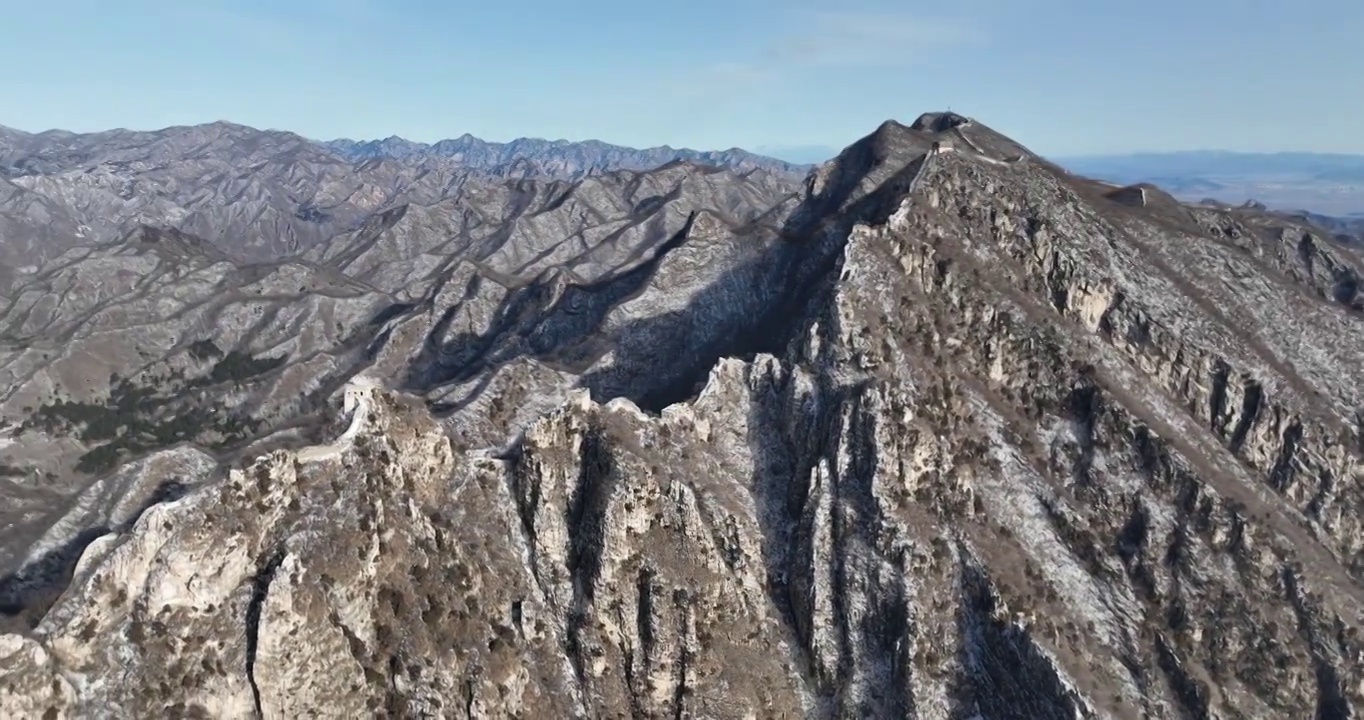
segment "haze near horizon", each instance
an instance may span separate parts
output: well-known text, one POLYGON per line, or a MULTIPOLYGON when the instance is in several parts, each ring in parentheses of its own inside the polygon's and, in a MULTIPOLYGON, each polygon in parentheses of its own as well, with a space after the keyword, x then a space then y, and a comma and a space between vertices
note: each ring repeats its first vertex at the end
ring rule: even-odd
POLYGON ((521 137, 591 139, 635 147, 743 148, 803 163, 826 156, 888 118, 911 119, 926 107, 948 107, 975 116, 1047 155, 1066 156, 1209 148, 1264 152, 1280 150, 1364 154, 1364 136, 1357 131, 1364 96, 1344 90, 1364 69, 1353 42, 1364 30, 1364 6, 1339 0, 1314 0, 1298 7, 1159 0, 1132 7, 1043 0, 1023 9, 998 0, 971 0, 953 4, 860 2, 829 11, 813 3, 703 0, 673 7, 598 0, 570 6, 534 0, 516 5, 444 5, 414 0, 171 3, 164 0, 132 0, 116 15, 91 0, 58 0, 12 9, 10 57, 44 58, 0 79, 0 91, 26 99, 0 122, 29 132, 57 128, 81 132, 121 127, 144 130, 222 120, 293 131, 316 139, 401 137, 426 143, 467 133, 496 142, 521 137), (1312 109, 1292 124, 1272 108, 1312 109))

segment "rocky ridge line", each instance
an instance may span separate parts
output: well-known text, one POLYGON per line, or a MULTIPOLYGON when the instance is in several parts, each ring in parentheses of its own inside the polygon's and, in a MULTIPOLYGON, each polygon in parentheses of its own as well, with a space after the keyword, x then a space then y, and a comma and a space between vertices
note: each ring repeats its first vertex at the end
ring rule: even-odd
MULTIPOLYGON (((1130 208, 960 115, 928 115, 910 128, 890 122, 812 175, 780 242, 754 257, 747 284, 773 314, 697 292, 683 312, 653 315, 615 336, 613 376, 581 375, 580 388, 495 453, 449 436, 479 405, 450 412, 443 428, 414 397, 376 391, 350 445, 308 464, 281 449, 182 499, 147 510, 132 530, 91 544, 68 591, 31 635, 5 635, 0 708, 22 715, 116 707, 128 714, 297 715, 323 706, 340 714, 491 716, 1058 718, 1354 717, 1364 673, 1355 525, 1363 450, 1349 424, 1364 336, 1353 299, 1324 294, 1291 235, 1161 202, 1130 208), (709 340, 662 363, 618 364, 657 334, 650 326, 709 340), (711 342, 707 332, 748 339, 742 349, 711 342)), ((501 375, 522 383, 541 356, 505 360, 546 326, 593 311, 570 281, 548 304, 521 305, 499 357, 461 381, 501 375)), ((1316 251, 1347 273, 1354 261, 1323 244, 1316 251)), ((669 250, 660 267, 695 246, 691 237, 669 250)))

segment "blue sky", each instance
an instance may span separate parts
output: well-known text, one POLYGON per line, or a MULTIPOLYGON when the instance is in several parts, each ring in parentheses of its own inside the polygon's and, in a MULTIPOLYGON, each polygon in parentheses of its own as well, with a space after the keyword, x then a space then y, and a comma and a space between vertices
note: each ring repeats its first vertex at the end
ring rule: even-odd
POLYGON ((687 0, 679 2, 526 0, 465 2, 426 0, 129 0, 115 4, 90 0, 4 0, 7 70, 0 76, 1 124, 31 130, 59 127, 81 131, 119 127, 146 129, 223 119, 323 138, 400 136, 427 141, 469 133, 495 141, 527 136, 705 148, 748 147, 801 155, 800 148, 843 147, 890 117, 908 122, 924 111, 952 106, 1048 155, 1207 148, 1364 153, 1364 3, 1359 0, 1102 0, 818 1, 799 0, 687 0))

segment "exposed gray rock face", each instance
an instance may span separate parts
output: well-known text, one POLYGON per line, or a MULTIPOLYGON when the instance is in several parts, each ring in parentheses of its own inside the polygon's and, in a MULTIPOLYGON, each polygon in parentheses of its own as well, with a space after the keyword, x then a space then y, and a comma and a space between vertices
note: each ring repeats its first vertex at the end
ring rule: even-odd
POLYGON ((1332 231, 1334 234, 1332 239, 1341 244, 1358 252, 1364 252, 1364 213, 1345 217, 1335 217, 1322 215, 1305 211, 1300 211, 1292 214, 1302 221, 1314 224, 1332 231))
POLYGON ((85 231, 61 204, 12 182, 5 178, 0 178, 0 239, 0 283, 8 283, 17 275, 35 268, 24 266, 48 258, 49 248, 62 246, 80 238, 85 231))
MULTIPOLYGON (((385 211, 305 258, 248 265, 235 263, 210 243, 178 231, 144 227, 118 240, 73 248, 15 283, 0 312, 0 465, 8 488, 0 512, 0 574, 17 573, 0 584, 0 604, 39 615, 49 577, 62 578, 90 524, 78 500, 123 462, 189 442, 225 460, 264 447, 322 441, 336 412, 327 399, 361 368, 424 393, 450 426, 475 446, 504 443, 517 428, 555 405, 583 373, 602 386, 645 372, 654 352, 670 351, 631 333, 631 324, 677 312, 701 287, 777 237, 765 217, 797 203, 798 187, 775 176, 672 165, 647 173, 617 172, 575 183, 522 181, 472 188, 459 198, 385 211), (63 543, 34 544, 53 526, 74 528, 63 543), (610 350, 625 335, 628 346, 610 350)), ((692 333, 712 344, 726 329, 705 325, 692 333)), ((148 477, 143 484, 197 482, 197 478, 148 477)))
MULTIPOLYGON (((96 525, 55 604, 20 601, 26 622, 0 639, 0 711, 7 716, 208 716, 1140 718, 1354 718, 1364 695, 1360 508, 1364 503, 1364 327, 1357 258, 1283 218, 1184 205, 1152 189, 1140 205, 1114 201, 1111 187, 1069 175, 974 121, 934 114, 909 127, 888 122, 792 190, 761 176, 674 166, 559 185, 518 183, 380 214, 295 261, 242 268, 181 234, 155 232, 71 254, 39 275, 71 303, 10 302, 11 370, 20 381, 4 412, 63 378, 99 377, 80 339, 142 315, 115 309, 159 291, 156 340, 183 348, 147 366, 177 368, 188 409, 210 401, 257 421, 220 446, 224 469, 201 479, 194 443, 142 418, 116 451, 196 478, 153 503, 154 471, 99 474, 71 527, 96 525), (125 262, 160 282, 108 284, 125 262), (50 332, 69 342, 59 361, 38 360, 50 332), (260 303, 262 317, 232 320, 234 302, 260 303), (253 352, 217 371, 228 347, 253 352)), ((32 460, 75 454, 119 423, 63 405, 13 435, 32 460)), ((117 384, 112 406, 140 408, 147 389, 117 384)), ((53 465, 52 474, 79 487, 80 472, 53 465)), ((28 477, 14 485, 36 495, 49 486, 28 477)), ((105 383, 80 397, 104 399, 105 383)))

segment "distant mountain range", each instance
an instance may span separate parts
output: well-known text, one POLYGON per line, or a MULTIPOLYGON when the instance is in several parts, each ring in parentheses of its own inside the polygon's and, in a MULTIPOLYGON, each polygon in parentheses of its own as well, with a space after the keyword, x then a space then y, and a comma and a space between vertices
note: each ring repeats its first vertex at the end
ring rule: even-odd
POLYGON ((1176 152, 1105 155, 1059 158, 1055 160, 1076 172, 1116 173, 1131 177, 1168 175, 1189 177, 1238 176, 1282 176, 1348 182, 1364 183, 1364 156, 1343 154, 1303 153, 1290 152, 1274 153, 1254 153, 1223 151, 1182 151, 1176 152))
POLYGON ((639 150, 595 141, 578 142, 521 139, 506 143, 487 142, 468 135, 430 145, 394 137, 373 141, 317 141, 292 133, 218 122, 143 132, 122 129, 82 134, 59 130, 31 133, 0 127, 0 281, 5 267, 34 266, 63 252, 74 243, 113 239, 142 224, 167 226, 202 237, 237 259, 260 261, 301 254, 322 241, 354 229, 378 211, 407 204, 429 206, 464 193, 470 186, 532 180, 568 182, 611 173, 650 170, 678 162, 732 171, 761 186, 802 179, 810 168, 736 149, 714 152, 662 147, 639 150))
POLYGON ((380 158, 406 159, 432 157, 449 158, 471 168, 488 169, 507 167, 519 161, 532 160, 545 174, 574 176, 612 169, 646 170, 678 160, 739 170, 759 168, 784 172, 804 172, 809 166, 784 161, 735 148, 722 151, 703 151, 665 146, 641 149, 610 144, 596 140, 575 141, 520 138, 504 143, 486 141, 465 133, 458 138, 442 140, 432 144, 416 142, 395 136, 380 140, 360 140, 341 139, 322 142, 323 146, 353 160, 380 158))
POLYGON ((836 157, 841 149, 837 147, 824 145, 761 145, 752 149, 757 153, 794 163, 820 164, 836 157))
MULTIPOLYGON (((234 141, 245 133, 255 133, 276 145, 281 141, 297 144, 309 144, 354 162, 375 159, 416 160, 428 158, 449 158, 468 168, 506 176, 509 167, 520 163, 521 171, 535 175, 568 179, 606 170, 648 170, 676 160, 743 171, 758 168, 780 172, 805 173, 812 165, 790 162, 737 148, 719 151, 708 151, 662 146, 639 149, 592 140, 578 141, 520 138, 504 143, 486 141, 468 134, 434 143, 421 143, 394 136, 378 140, 311 140, 290 132, 262 130, 222 121, 192 126, 176 126, 154 131, 113 130, 91 133, 74 133, 60 129, 31 133, 0 125, 0 176, 39 174, 97 159, 112 152, 133 150, 163 139, 192 135, 199 136, 232 137, 234 141)), ((221 148, 210 144, 199 149, 205 152, 221 148)))
POLYGON ((1364 156, 1339 154, 1303 153, 1250 153, 1219 151, 1178 152, 1055 158, 1055 162, 1077 173, 1120 184, 1151 183, 1185 199, 1211 198, 1233 203, 1255 200, 1279 210, 1303 210, 1336 217, 1364 213, 1364 156))

